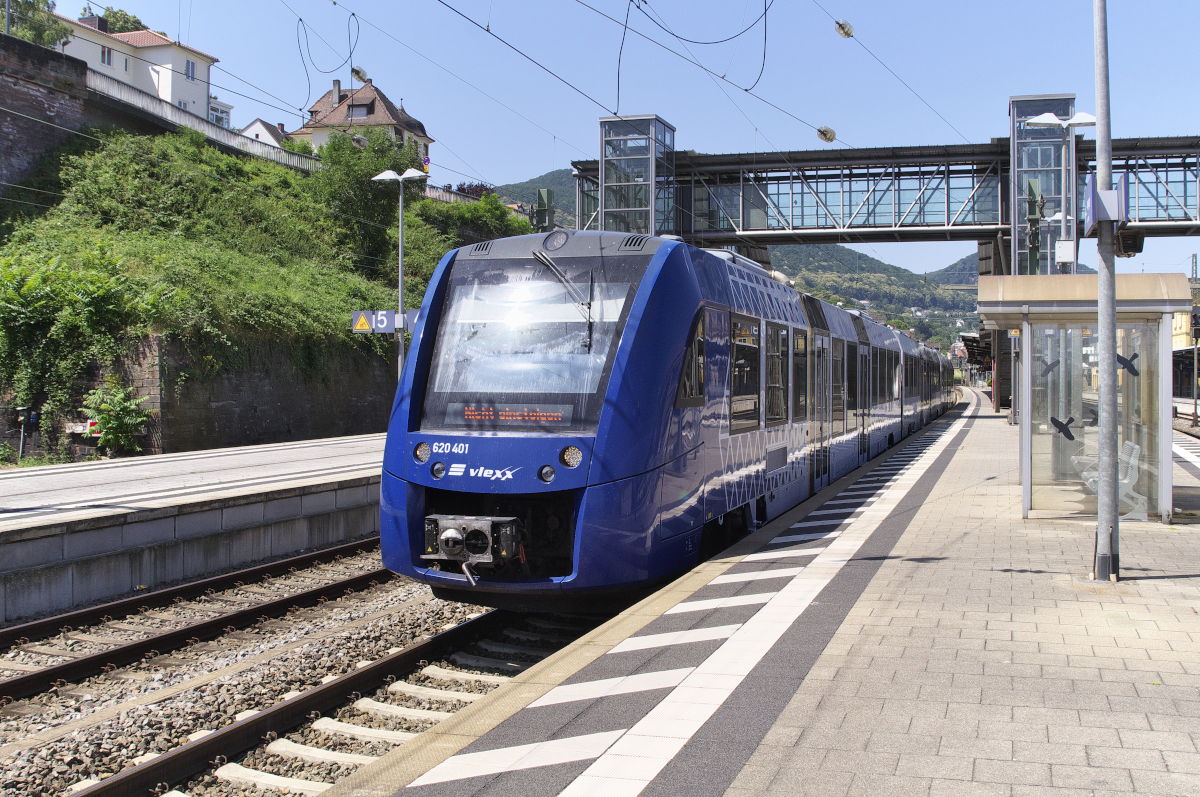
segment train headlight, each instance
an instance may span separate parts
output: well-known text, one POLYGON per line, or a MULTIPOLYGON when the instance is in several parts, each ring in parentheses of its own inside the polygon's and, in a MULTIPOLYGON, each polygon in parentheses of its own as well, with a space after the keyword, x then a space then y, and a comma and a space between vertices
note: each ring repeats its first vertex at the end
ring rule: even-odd
POLYGON ((575 446, 567 446, 560 453, 560 459, 561 463, 570 468, 575 468, 581 463, 583 458, 581 450, 575 446))
POLYGON ((414 451, 414 458, 420 463, 426 462, 429 458, 431 453, 431 449, 428 443, 424 442, 420 442, 416 447, 414 451))
POLYGON ((548 483, 552 482, 555 476, 555 471, 553 467, 549 465, 543 465, 538 472, 538 476, 544 483, 548 483))
POLYGON ((440 462, 435 462, 430 469, 431 475, 436 479, 440 479, 445 475, 446 469, 445 465, 440 462))

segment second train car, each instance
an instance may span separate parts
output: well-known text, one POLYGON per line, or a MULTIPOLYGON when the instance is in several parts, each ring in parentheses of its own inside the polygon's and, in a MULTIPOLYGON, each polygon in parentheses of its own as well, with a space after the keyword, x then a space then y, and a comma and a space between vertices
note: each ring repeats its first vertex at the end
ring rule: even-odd
POLYGON ((628 599, 686 570, 866 462, 943 413, 952 402, 950 363, 940 353, 860 314, 795 291, 784 276, 729 252, 697 249, 676 239, 616 233, 564 230, 486 242, 447 253, 433 274, 416 323, 389 425, 381 483, 381 543, 385 567, 430 584, 439 596, 481 604, 548 609, 597 607, 608 598, 628 599))

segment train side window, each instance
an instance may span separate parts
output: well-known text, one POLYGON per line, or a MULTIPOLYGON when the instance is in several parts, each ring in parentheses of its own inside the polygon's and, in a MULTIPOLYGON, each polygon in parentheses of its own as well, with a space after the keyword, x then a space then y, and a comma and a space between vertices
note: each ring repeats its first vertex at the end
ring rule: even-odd
POLYGON ((734 315, 731 316, 732 340, 730 363, 730 434, 757 430, 760 425, 760 322, 756 319, 734 315))
POLYGON ((835 436, 844 433, 845 427, 844 392, 845 378, 845 342, 835 338, 832 341, 832 431, 835 436))
POLYGON ((847 342, 846 347, 845 374, 846 387, 845 394, 845 408, 846 430, 850 431, 857 427, 859 358, 858 353, 858 345, 847 342))
POLYGON ((808 341, 807 332, 802 329, 792 329, 792 336, 793 406, 793 423, 801 423, 807 421, 808 397, 808 341))
POLYGON ((704 308, 701 308, 696 317, 685 353, 675 406, 680 407, 698 407, 704 405, 704 361, 705 355, 704 308))
POLYGON ((885 378, 885 385, 887 392, 887 402, 895 401, 897 397, 896 352, 889 350, 886 353, 887 371, 885 378))
POLYGON ((881 403, 880 392, 880 350, 876 347, 872 347, 871 384, 872 407, 877 406, 881 403))
POLYGON ((786 361, 789 349, 788 340, 788 327, 768 323, 766 331, 765 383, 766 387, 766 426, 770 427, 786 423, 788 419, 788 375, 786 361))

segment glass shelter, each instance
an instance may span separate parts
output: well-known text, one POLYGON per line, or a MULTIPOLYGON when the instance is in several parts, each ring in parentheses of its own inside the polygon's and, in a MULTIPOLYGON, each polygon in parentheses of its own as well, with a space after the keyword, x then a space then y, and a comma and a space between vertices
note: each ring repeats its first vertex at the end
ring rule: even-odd
MULTIPOLYGON (((1094 516, 1097 511, 1099 419, 1099 380, 1097 322, 1097 279, 1095 275, 980 276, 979 307, 981 325, 986 329, 1018 331, 1020 343, 1014 355, 1014 384, 1021 445, 1019 451, 1023 517, 1094 516)), ((1190 289, 1183 274, 1117 274, 1118 510, 1123 520, 1142 521, 1157 518, 1169 523, 1172 514, 1171 391, 1171 341, 1173 313, 1190 308, 1190 289)))

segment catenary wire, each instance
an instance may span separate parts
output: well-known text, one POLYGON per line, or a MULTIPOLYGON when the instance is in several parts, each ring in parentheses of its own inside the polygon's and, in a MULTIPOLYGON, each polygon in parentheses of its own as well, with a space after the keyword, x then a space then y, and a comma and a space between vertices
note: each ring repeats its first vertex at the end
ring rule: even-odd
MULTIPOLYGON (((726 38, 712 41, 703 41, 690 39, 683 37, 664 27, 656 21, 652 19, 650 21, 678 40, 682 42, 699 45, 713 45, 725 43, 733 40, 747 33, 757 26, 758 22, 765 19, 767 13, 774 4, 775 0, 770 0, 765 5, 763 13, 741 31, 726 38)), ((650 3, 646 0, 645 4, 650 7, 650 3)))
MULTIPOLYGON (((972 142, 910 85, 889 66, 862 42, 863 41, 856 35, 851 37, 856 43, 882 66, 906 88, 968 144, 972 142)), ((811 0, 815 5, 833 21, 838 22, 817 0, 811 0)))
MULTIPOLYGON (((741 86, 725 77, 716 73, 697 61, 682 54, 654 39, 640 32, 635 28, 630 28, 630 32, 680 59, 713 75, 718 79, 745 92, 754 98, 794 120, 817 132, 818 127, 760 95, 741 86)), ((578 4, 598 15, 617 25, 622 25, 621 21, 596 8, 583 0, 573 0, 578 4)), ((839 137, 837 141, 848 148, 852 146, 839 137)))

